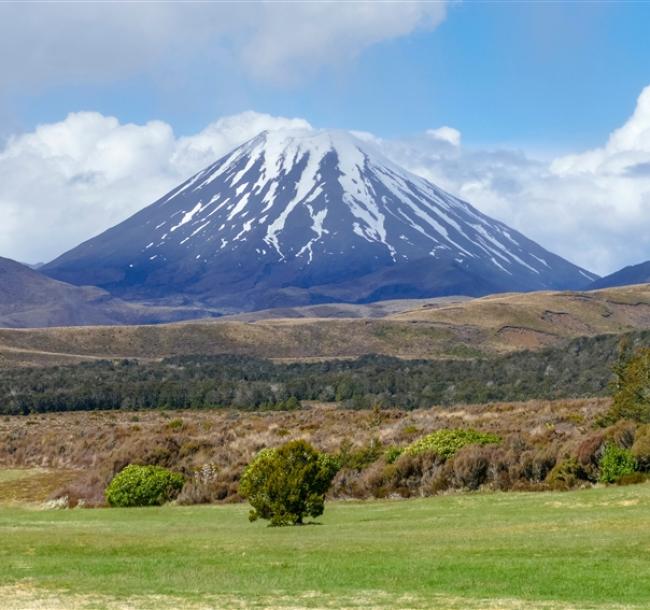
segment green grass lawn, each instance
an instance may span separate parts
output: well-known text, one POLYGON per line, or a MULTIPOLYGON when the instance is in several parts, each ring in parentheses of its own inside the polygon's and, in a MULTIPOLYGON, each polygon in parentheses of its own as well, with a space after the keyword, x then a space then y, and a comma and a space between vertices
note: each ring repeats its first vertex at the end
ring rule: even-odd
POLYGON ((320 525, 269 529, 263 522, 249 524, 245 505, 48 511, 13 506, 0 507, 0 608, 6 610, 37 608, 48 610, 147 608, 360 608, 529 609, 650 608, 650 483, 635 486, 602 488, 566 493, 522 493, 459 495, 416 500, 328 504, 320 525))

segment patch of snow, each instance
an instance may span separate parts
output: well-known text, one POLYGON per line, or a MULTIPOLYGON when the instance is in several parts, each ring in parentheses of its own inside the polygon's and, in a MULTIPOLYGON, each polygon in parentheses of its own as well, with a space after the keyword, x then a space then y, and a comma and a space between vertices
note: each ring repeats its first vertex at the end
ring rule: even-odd
POLYGON ((199 213, 202 209, 202 203, 200 202, 195 205, 195 207, 190 211, 185 213, 183 217, 179 223, 171 228, 170 231, 173 232, 177 229, 191 221, 195 214, 199 213))

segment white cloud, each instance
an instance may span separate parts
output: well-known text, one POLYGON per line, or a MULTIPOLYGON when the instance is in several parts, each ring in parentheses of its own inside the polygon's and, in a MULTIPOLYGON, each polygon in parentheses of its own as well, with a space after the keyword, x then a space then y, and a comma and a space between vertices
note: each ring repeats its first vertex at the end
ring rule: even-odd
POLYGON ((419 28, 433 29, 445 18, 445 2, 369 2, 253 2, 231 3, 144 2, 0 3, 0 71, 5 91, 18 87, 40 87, 56 84, 97 82, 104 83, 131 77, 142 72, 178 70, 199 63, 204 78, 216 77, 214 62, 233 63, 256 79, 281 82, 311 75, 324 65, 346 63, 372 44, 406 35, 419 28))
POLYGON ((443 126, 436 129, 430 129, 426 131, 426 135, 434 139, 449 143, 456 147, 461 145, 461 133, 456 129, 447 126, 443 126))
MULTIPOLYGON (((49 259, 124 218, 159 197, 198 170, 264 129, 310 127, 304 119, 290 119, 249 112, 220 119, 192 137, 176 138, 170 126, 157 120, 143 125, 121 125, 116 119, 95 113, 70 114, 63 122, 38 127, 35 131, 12 138, 0 155, 0 254, 32 262, 49 259)), ((548 161, 537 160, 519 150, 478 150, 461 147, 461 133, 449 127, 434 129, 409 139, 388 140, 366 133, 357 134, 382 148, 387 156, 526 234, 550 250, 596 272, 606 273, 650 258, 650 87, 641 94, 634 115, 600 148, 548 161)))
POLYGON ((426 2, 410 1, 394 2, 357 1, 345 2, 265 3, 256 7, 257 17, 252 26, 252 34, 241 49, 241 57, 251 73, 262 79, 285 80, 311 72, 321 64, 330 65, 349 61, 367 47, 382 41, 406 35, 417 29, 433 29, 444 20, 446 11, 445 2, 426 2))
POLYGON ((120 124, 117 119, 90 112, 71 114, 63 121, 38 127, 32 132, 11 138, 0 155, 0 255, 29 262, 46 261, 118 222, 160 197, 191 175, 265 129, 310 127, 303 119, 288 119, 250 112, 220 119, 192 137, 176 138, 171 127, 162 121, 152 121, 144 125, 120 124))
POLYGON ((614 131, 610 136, 605 146, 579 154, 566 156, 555 160, 551 166, 553 172, 561 176, 587 174, 595 174, 620 175, 632 171, 640 164, 647 164, 650 160, 650 85, 643 90, 638 99, 636 108, 631 118, 620 128, 614 131))
POLYGON ((508 150, 485 151, 446 146, 440 141, 431 141, 431 132, 416 140, 384 143, 386 153, 396 161, 472 203, 485 212, 511 225, 547 248, 587 268, 602 274, 609 273, 625 265, 638 263, 650 259, 650 87, 646 87, 640 96, 634 113, 624 125, 612 133, 603 147, 554 159, 550 163, 534 159, 522 151, 508 150))

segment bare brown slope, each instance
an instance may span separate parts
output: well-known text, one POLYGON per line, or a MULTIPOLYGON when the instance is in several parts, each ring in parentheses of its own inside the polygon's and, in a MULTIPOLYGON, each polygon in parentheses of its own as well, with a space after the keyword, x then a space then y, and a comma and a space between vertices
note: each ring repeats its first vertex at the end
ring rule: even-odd
POLYGON ((88 286, 75 286, 55 280, 12 260, 0 257, 0 327, 11 328, 122 324, 145 324, 155 322, 169 322, 181 319, 204 317, 210 313, 204 308, 147 306, 136 303, 128 303, 113 297, 107 292, 99 288, 88 286))
POLYGON ((205 354, 236 353, 283 359, 354 357, 368 353, 379 353, 405 357, 467 357, 554 345, 568 338, 650 328, 650 285, 644 285, 591 292, 545 292, 502 295, 473 300, 442 307, 426 303, 417 305, 416 309, 382 318, 346 319, 318 318, 270 319, 253 322, 218 320, 150 326, 59 328, 19 330, 0 329, 0 365, 41 364, 98 358, 156 358, 177 354, 205 354))

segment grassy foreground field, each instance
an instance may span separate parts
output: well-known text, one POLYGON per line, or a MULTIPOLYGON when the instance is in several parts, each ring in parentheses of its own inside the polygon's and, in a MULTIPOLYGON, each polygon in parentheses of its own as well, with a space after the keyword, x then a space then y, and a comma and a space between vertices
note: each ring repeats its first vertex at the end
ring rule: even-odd
POLYGON ((458 495, 419 500, 329 503, 319 525, 289 528, 268 528, 262 523, 248 524, 245 505, 48 511, 18 506, 0 507, 0 607, 6 610, 38 608, 44 610, 109 609, 309 608, 546 609, 648 608, 650 604, 650 483, 636 486, 601 488, 565 493, 525 493, 458 495))

